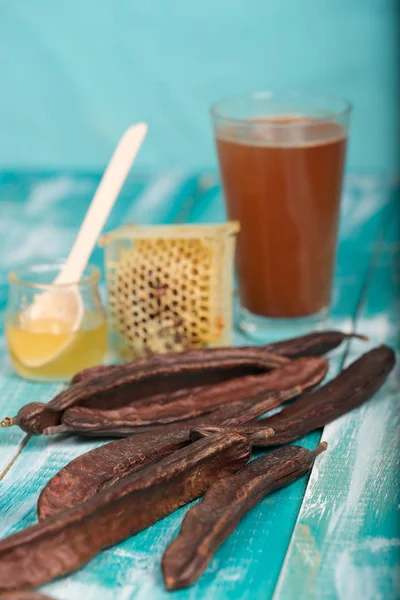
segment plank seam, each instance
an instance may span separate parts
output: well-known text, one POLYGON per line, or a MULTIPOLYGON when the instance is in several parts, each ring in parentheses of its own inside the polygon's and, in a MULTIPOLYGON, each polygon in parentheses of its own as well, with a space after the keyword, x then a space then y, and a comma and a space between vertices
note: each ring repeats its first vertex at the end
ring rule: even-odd
MULTIPOLYGON (((352 330, 355 334, 357 323, 363 311, 367 301, 369 289, 375 272, 377 268, 382 251, 385 233, 389 227, 392 210, 387 210, 387 214, 384 213, 381 218, 381 223, 378 234, 375 241, 374 241, 372 254, 370 262, 368 266, 364 280, 361 286, 360 295, 359 299, 357 303, 352 321, 353 325, 352 330)), ((351 340, 348 340, 345 348, 340 366, 340 371, 342 370, 348 358, 351 348, 351 340)))

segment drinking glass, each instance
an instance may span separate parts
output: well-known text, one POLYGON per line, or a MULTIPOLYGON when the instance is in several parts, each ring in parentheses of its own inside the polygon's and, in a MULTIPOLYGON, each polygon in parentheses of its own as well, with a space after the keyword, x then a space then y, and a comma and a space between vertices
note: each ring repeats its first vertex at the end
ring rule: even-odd
POLYGON ((293 332, 317 327, 326 319, 330 306, 337 240, 338 221, 351 107, 348 101, 293 93, 260 92, 219 102, 211 110, 224 195, 229 218, 240 221, 241 229, 237 240, 236 263, 240 301, 240 328, 249 334, 264 339, 276 337, 274 332, 282 333, 283 328, 293 332))

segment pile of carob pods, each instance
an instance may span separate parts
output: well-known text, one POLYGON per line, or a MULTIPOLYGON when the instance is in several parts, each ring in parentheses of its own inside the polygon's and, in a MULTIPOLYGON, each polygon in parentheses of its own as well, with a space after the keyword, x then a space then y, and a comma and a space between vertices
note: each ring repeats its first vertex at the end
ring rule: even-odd
POLYGON ((395 363, 395 354, 388 346, 380 346, 365 353, 331 381, 313 391, 326 375, 328 362, 322 355, 354 336, 335 331, 324 331, 260 347, 244 347, 197 350, 156 356, 112 366, 93 367, 76 375, 71 385, 47 404, 33 403, 25 405, 14 418, 4 418, 2 427, 17 425, 30 434, 52 435, 58 433, 121 438, 79 456, 58 472, 41 491, 38 502, 39 523, 0 541, 0 597, 26 600, 46 597, 28 590, 80 568, 101 551, 137 533, 170 513, 204 494, 203 498, 186 513, 178 537, 166 548, 161 565, 166 588, 172 590, 188 586, 199 578, 217 549, 234 529, 244 515, 267 494, 298 479, 311 469, 315 458, 328 447, 324 441, 313 451, 296 445, 283 446, 321 427, 368 400, 384 382, 395 363), (249 462, 253 447, 278 447, 249 462), (289 401, 288 405, 279 412, 266 414, 289 401))

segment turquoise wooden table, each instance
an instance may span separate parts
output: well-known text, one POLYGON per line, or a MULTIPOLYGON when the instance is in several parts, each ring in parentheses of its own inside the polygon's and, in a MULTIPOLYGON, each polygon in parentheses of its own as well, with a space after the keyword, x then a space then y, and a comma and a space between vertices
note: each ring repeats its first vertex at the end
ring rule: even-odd
MULTIPOLYGON (((326 427, 322 435, 329 445, 328 452, 319 459, 310 476, 268 497, 247 516, 227 542, 219 549, 202 579, 189 590, 172 593, 175 600, 212 599, 284 600, 310 598, 365 600, 400 598, 399 561, 400 544, 399 525, 400 491, 398 475, 400 463, 399 440, 399 368, 371 402, 326 427)), ((349 176, 344 196, 332 326, 349 331, 356 330, 370 336, 370 343, 352 342, 331 355, 330 378, 369 346, 385 342, 400 350, 399 308, 400 288, 399 256, 400 202, 395 190, 382 178, 366 174, 349 176)), ((3 320, 7 294, 6 271, 28 260, 52 259, 66 254, 97 184, 100 174, 42 173, 0 173, 0 315, 3 320)), ((136 536, 104 552, 78 572, 43 587, 43 591, 60 600, 159 600, 172 597, 163 588, 159 560, 168 542, 174 538, 187 508, 183 508, 136 536)), ((76 456, 100 443, 75 437, 52 439, 25 436, 19 429, 0 430, 0 536, 5 536, 36 522, 36 503, 40 489, 58 470, 76 456)), ((126 185, 107 225, 109 230, 127 221, 146 223, 222 221, 224 214, 218 183, 213 173, 191 174, 179 171, 152 177, 136 177, 126 185)), ((47 401, 58 391, 59 386, 25 382, 14 375, 8 361, 2 327, 0 341, 0 416, 15 414, 26 401, 47 401)), ((314 433, 300 441, 308 447, 314 447, 322 434, 314 433)), ((93 262, 102 264, 101 250, 94 251, 93 262)), ((247 341, 236 332, 237 345, 247 341)))

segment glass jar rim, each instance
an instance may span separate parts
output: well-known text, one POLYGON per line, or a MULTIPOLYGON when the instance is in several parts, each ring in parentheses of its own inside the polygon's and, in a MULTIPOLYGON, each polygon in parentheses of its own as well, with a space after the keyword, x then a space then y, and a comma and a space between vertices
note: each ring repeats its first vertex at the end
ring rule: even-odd
MULTIPOLYGON (((323 103, 334 103, 341 104, 341 109, 329 111, 323 116, 323 120, 332 121, 338 118, 348 115, 352 112, 353 105, 349 100, 339 97, 322 94, 315 94, 303 92, 295 90, 271 91, 265 90, 225 97, 211 105, 210 112, 214 119, 220 119, 234 123, 246 125, 255 123, 249 118, 230 116, 222 111, 223 106, 227 106, 235 102, 249 100, 270 100, 279 99, 279 96, 285 96, 287 99, 303 101, 311 100, 315 102, 320 101, 323 103)), ((266 122, 269 127, 284 128, 300 126, 304 127, 304 121, 287 121, 271 120, 266 122)), ((320 119, 316 118, 314 123, 314 120, 307 121, 307 126, 320 125, 320 119)))
POLYGON ((100 269, 92 264, 88 264, 85 268, 83 276, 80 280, 66 283, 39 283, 30 281, 24 278, 24 274, 54 271, 60 270, 65 265, 66 259, 61 259, 51 262, 31 262, 9 272, 7 276, 10 284, 19 285, 33 289, 51 291, 67 289, 74 286, 80 287, 98 282, 101 275, 100 269))

